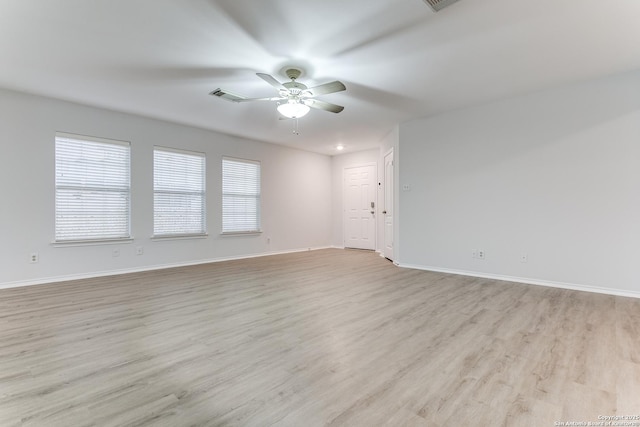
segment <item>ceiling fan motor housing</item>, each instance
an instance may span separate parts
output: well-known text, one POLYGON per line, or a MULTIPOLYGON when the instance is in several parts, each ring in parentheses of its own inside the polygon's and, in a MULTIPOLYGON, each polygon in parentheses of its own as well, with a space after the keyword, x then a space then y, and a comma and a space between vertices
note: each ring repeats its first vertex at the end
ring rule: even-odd
POLYGON ((307 89, 307 86, 301 83, 300 83, 293 81, 292 82, 288 82, 281 84, 288 89, 290 93, 298 93, 302 91, 307 89))

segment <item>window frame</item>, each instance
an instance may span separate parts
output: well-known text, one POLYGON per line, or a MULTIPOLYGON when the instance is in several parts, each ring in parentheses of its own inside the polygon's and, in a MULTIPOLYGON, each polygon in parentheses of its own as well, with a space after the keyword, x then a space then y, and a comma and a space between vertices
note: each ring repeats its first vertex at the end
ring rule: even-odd
POLYGON ((199 238, 208 237, 207 233, 206 184, 206 153, 169 147, 159 146, 154 146, 153 149, 153 208, 153 226, 152 239, 156 240, 169 239, 199 238), (157 193, 179 195, 199 194, 201 198, 201 229, 197 232, 182 231, 172 232, 158 233, 156 227, 156 220, 157 208, 156 197, 157 193), (201 176, 200 177, 202 187, 201 191, 187 191, 178 189, 170 190, 160 190, 156 188, 156 152, 160 152, 201 158, 202 162, 201 176))
POLYGON ((262 166, 260 160, 254 160, 227 156, 223 156, 221 163, 221 191, 221 235, 249 235, 262 233, 262 185, 262 166), (234 193, 225 192, 225 179, 227 178, 225 174, 225 162, 231 162, 239 164, 251 165, 257 168, 256 179, 255 185, 258 191, 252 196, 255 201, 255 217, 252 219, 256 225, 255 229, 225 229, 225 196, 233 196, 234 193))
MULTIPOLYGON (((131 142, 125 141, 56 131, 54 141, 54 237, 52 243, 56 246, 118 243, 132 241, 131 226, 131 213, 132 209, 131 196, 131 142), (113 217, 117 220, 124 220, 126 225, 123 229, 123 233, 119 236, 107 237, 94 233, 88 233, 83 237, 74 237, 64 238, 64 230, 60 223, 61 219, 66 215, 73 216, 73 212, 63 212, 58 208, 64 193, 69 191, 81 193, 107 194, 125 196, 125 214, 113 217), (81 165, 76 168, 70 168, 63 164, 65 160, 61 152, 65 148, 61 148, 64 143, 72 141, 78 143, 92 145, 93 150, 97 148, 96 144, 113 146, 126 148, 125 155, 124 163, 119 167, 125 171, 120 177, 126 177, 126 186, 99 186, 66 184, 60 183, 62 174, 75 172, 81 174, 81 180, 86 181, 97 178, 97 174, 82 174, 81 165)), ((81 209, 76 215, 80 216, 88 214, 81 209)), ((84 225, 89 229, 86 222, 78 221, 76 225, 84 225)))

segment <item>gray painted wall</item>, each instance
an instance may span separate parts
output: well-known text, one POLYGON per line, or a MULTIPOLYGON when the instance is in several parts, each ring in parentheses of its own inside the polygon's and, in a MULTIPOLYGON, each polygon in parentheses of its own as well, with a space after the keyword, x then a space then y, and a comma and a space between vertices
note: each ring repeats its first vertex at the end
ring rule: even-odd
POLYGON ((635 72, 581 83, 406 123, 400 126, 399 159, 401 265, 520 279, 525 281, 596 288, 605 291, 640 293, 640 155, 640 73, 635 72), (473 249, 485 251, 485 260, 472 258, 473 249), (525 253, 528 259, 526 263, 520 261, 525 253))
POLYGON ((0 286, 147 268, 269 253, 330 246, 331 242, 331 188, 332 173, 330 157, 271 144, 243 139, 200 129, 0 89, 0 192, 3 196, 0 214, 2 243, 0 247, 0 286), (54 139, 56 131, 95 136, 131 142, 132 182, 132 232, 134 240, 131 244, 58 247, 52 245, 54 233, 54 139), (154 145, 204 152, 207 160, 207 221, 209 236, 203 239, 152 241, 153 210, 152 153, 154 145), (222 155, 258 160, 262 162, 262 234, 253 236, 221 237, 221 159, 222 155), (38 251, 41 260, 36 264, 29 264, 29 255, 38 251), (136 255, 136 246, 144 246, 144 255, 136 255), (112 250, 119 246, 121 256, 113 257, 112 250))

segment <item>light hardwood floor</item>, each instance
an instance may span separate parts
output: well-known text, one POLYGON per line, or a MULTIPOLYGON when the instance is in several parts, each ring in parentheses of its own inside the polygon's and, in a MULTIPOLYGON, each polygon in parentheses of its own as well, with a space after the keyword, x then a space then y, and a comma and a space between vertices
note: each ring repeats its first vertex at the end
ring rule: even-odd
POLYGON ((323 250, 0 291, 0 426, 352 426, 554 426, 556 421, 597 421, 599 415, 640 415, 640 300, 398 268, 374 253, 344 250, 323 250))

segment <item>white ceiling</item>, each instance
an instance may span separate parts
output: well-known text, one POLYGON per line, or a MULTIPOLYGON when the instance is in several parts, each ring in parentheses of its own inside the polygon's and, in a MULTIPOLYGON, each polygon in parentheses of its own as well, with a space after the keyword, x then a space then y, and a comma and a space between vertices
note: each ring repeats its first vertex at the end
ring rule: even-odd
POLYGON ((350 152, 373 147, 397 124, 415 118, 603 75, 640 69, 640 0, 561 0, 462 0, 436 14, 421 0, 0 0, 0 87, 8 88, 210 129, 332 155, 341 142, 350 152), (250 97, 274 96, 275 90, 254 74, 262 71, 286 82, 281 70, 285 65, 303 65, 308 73, 298 80, 310 86, 340 79, 348 91, 326 95, 320 99, 346 106, 340 115, 314 109, 300 121, 300 136, 292 135, 292 121, 279 121, 274 102, 236 104, 207 95, 218 87, 250 97))

